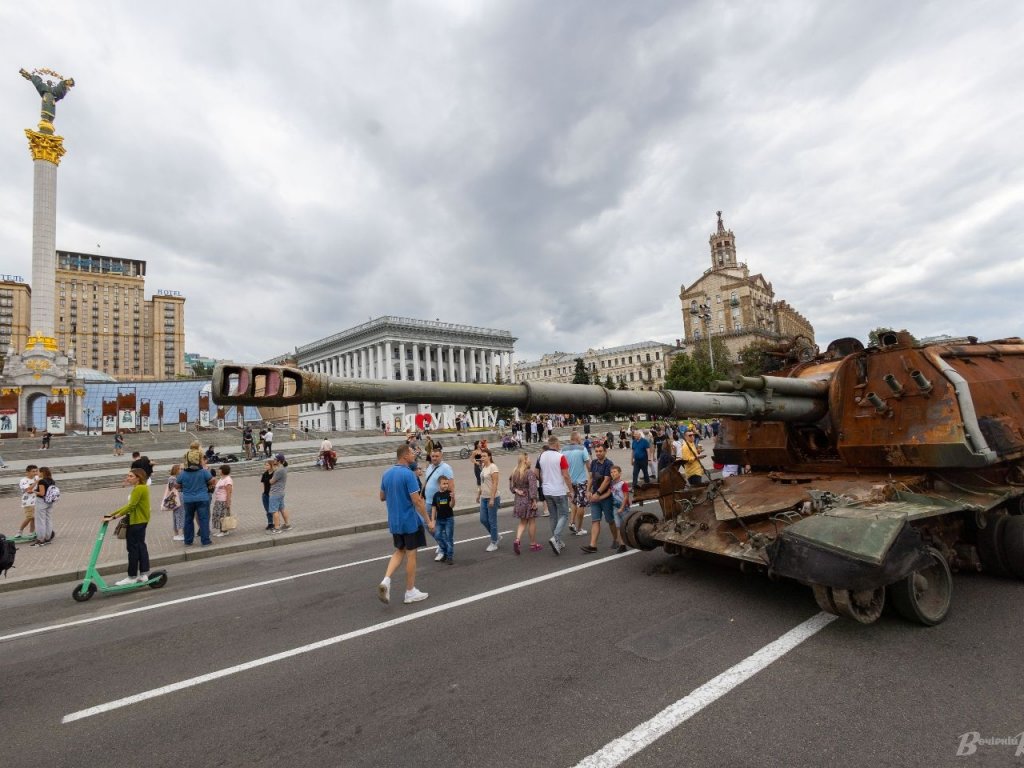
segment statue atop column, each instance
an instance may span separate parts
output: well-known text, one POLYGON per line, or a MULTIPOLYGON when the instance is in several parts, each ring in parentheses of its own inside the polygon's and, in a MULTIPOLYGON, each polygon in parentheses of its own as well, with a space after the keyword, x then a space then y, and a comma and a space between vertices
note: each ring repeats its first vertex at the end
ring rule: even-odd
POLYGON ((64 98, 68 91, 76 84, 72 78, 65 78, 58 73, 48 69, 37 69, 30 73, 24 69, 20 69, 19 73, 26 79, 32 82, 42 99, 41 106, 41 113, 40 132, 52 134, 56 102, 64 98), (41 75, 49 76, 45 81, 41 75), (58 78, 55 83, 50 77, 58 78))

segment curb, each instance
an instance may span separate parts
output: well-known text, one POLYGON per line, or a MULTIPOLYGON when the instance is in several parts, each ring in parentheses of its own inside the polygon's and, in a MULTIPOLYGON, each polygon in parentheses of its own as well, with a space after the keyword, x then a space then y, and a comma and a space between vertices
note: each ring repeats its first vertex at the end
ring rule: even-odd
MULTIPOLYGON (((190 549, 177 554, 155 557, 150 560, 151 570, 156 570, 164 566, 207 559, 219 556, 279 546, 284 546, 335 537, 387 529, 387 520, 356 524, 339 528, 325 529, 283 536, 272 536, 256 541, 231 545, 190 549)), ((0 582, 0 594, 29 588, 67 583, 84 579, 86 569, 27 578, 11 582, 0 582)), ((126 563, 98 566, 97 571, 104 576, 125 572, 126 563)), ((479 513, 479 507, 455 509, 455 517, 479 513)), ((513 502, 503 502, 499 508, 511 507, 513 502)))

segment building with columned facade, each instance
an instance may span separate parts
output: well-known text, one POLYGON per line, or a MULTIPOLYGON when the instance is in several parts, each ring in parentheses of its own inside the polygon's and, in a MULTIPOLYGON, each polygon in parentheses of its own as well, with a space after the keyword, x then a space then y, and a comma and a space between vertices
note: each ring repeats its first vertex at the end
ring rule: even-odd
POLYGON ((706 344, 709 335, 723 340, 734 363, 743 348, 755 342, 773 344, 783 339, 801 335, 814 344, 814 329, 810 322, 786 301, 776 299, 771 283, 760 273, 752 275, 746 263, 738 262, 734 232, 726 229, 719 210, 717 229, 710 237, 711 265, 692 285, 680 287, 680 297, 686 346, 706 344))
MULTIPOLYGON (((304 370, 344 378, 385 379, 395 380, 493 383, 508 380, 513 366, 514 338, 509 331, 434 321, 388 316, 384 316, 296 348, 294 358, 296 366, 304 370)), ((306 404, 299 406, 299 426, 332 431, 344 430, 379 429, 383 420, 394 426, 414 406, 367 402, 330 401, 323 404, 306 404)))
POLYGON ((554 352, 543 355, 539 360, 515 363, 513 381, 518 382, 541 381, 551 383, 569 383, 573 381, 577 359, 582 358, 593 383, 605 384, 610 379, 613 384, 630 389, 654 390, 663 388, 667 371, 673 355, 682 350, 678 347, 655 341, 643 341, 630 344, 607 348, 592 348, 583 353, 554 352))

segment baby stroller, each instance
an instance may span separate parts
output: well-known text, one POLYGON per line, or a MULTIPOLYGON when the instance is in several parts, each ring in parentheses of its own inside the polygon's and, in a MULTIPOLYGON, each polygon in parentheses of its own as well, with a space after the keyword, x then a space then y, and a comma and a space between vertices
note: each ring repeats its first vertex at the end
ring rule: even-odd
POLYGON ((332 470, 335 468, 337 455, 335 451, 332 450, 328 451, 321 451, 318 458, 317 465, 321 467, 325 470, 332 470))

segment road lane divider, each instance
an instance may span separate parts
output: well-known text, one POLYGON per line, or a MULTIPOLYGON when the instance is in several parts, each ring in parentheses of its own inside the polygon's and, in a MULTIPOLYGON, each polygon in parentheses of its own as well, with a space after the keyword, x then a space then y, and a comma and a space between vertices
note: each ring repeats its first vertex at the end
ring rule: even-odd
POLYGON ((665 735, 823 629, 838 617, 834 615, 819 613, 795 627, 742 661, 728 669, 669 706, 653 717, 579 762, 574 768, 615 768, 665 735))
MULTIPOLYGON (((144 605, 107 614, 97 615, 44 626, 0 636, 0 642, 8 641, 54 631, 80 626, 187 603, 281 583, 305 577, 318 575, 344 569, 389 560, 392 554, 362 560, 289 575, 200 594, 144 605)), ((490 538, 489 533, 481 536, 458 540, 454 544, 462 544, 490 538)), ((433 545, 418 549, 417 553, 436 549, 433 545)), ((511 534, 511 531, 502 531, 500 535, 511 534)))
MULTIPOLYGON (((640 550, 630 550, 624 553, 610 555, 546 574, 424 609, 400 617, 270 655, 163 686, 65 715, 60 722, 65 724, 92 717, 264 666, 336 645, 343 642, 379 632, 411 622, 568 575, 637 554, 640 550)), ((372 584, 373 590, 368 589, 368 598, 372 593, 375 599, 376 584, 372 584)))

